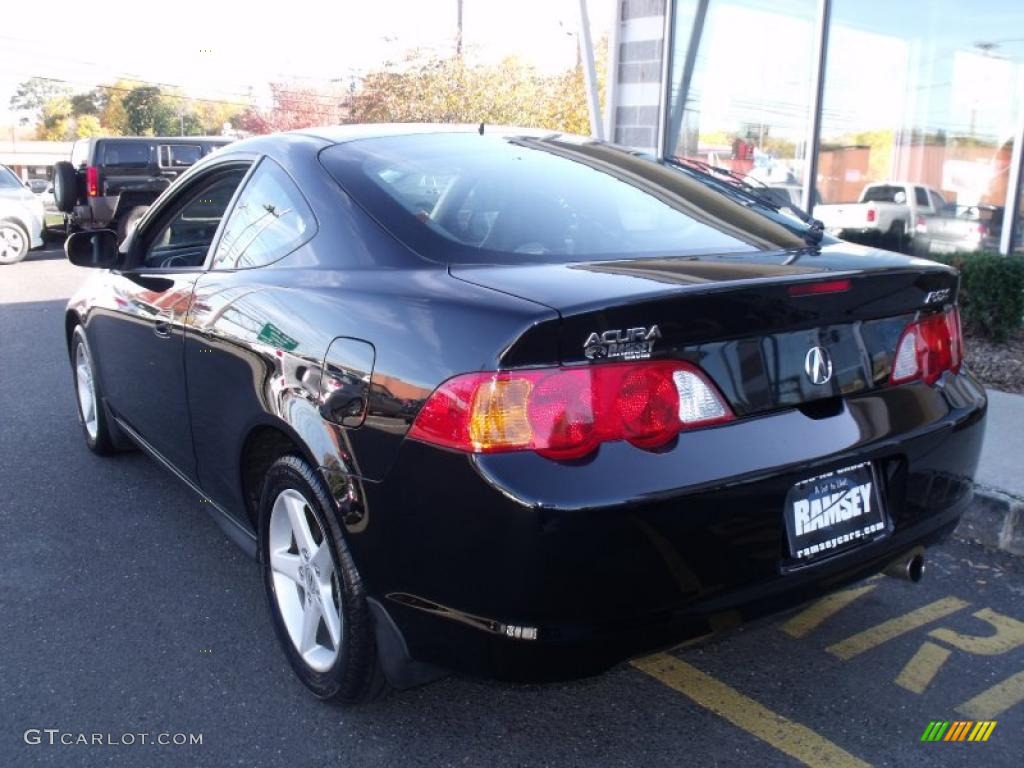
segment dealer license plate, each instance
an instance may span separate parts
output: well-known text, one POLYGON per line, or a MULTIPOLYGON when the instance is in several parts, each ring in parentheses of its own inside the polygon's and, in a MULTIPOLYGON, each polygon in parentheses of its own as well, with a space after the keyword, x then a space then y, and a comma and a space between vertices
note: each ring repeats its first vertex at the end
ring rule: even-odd
POLYGON ((788 492, 785 504, 785 515, 790 557, 796 560, 807 560, 824 556, 852 547, 883 534, 888 528, 888 519, 884 509, 874 466, 868 461, 797 482, 788 492))

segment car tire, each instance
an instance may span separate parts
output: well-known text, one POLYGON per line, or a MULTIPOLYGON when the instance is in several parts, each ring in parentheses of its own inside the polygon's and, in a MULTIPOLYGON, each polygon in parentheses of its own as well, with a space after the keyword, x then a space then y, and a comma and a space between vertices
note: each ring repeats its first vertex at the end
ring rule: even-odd
POLYGON ((53 186, 55 203, 58 209, 65 213, 72 213, 78 198, 78 175, 73 165, 67 161, 60 161, 54 164, 53 186))
POLYGON ((898 221, 892 223, 889 233, 889 238, 893 245, 893 250, 903 253, 906 245, 906 228, 904 222, 898 221))
POLYGON ((10 265, 21 261, 27 256, 31 243, 29 233, 19 222, 7 219, 0 222, 0 265, 10 265))
POLYGON ((139 219, 147 211, 147 206, 136 206, 129 209, 127 213, 119 218, 117 222, 116 228, 118 239, 118 244, 123 243, 129 232, 131 225, 139 219))
POLYGON ((364 703, 379 697, 387 687, 378 661, 373 621, 360 578, 335 515, 324 483, 307 462, 294 455, 280 457, 266 473, 259 507, 259 552, 266 595, 277 637, 297 677, 319 698, 349 705, 364 703))
POLYGON ((105 456, 114 454, 116 450, 116 441, 110 427, 103 403, 100 385, 95 372, 94 359, 82 325, 77 325, 73 331, 70 348, 71 361, 75 384, 76 401, 80 421, 87 446, 94 453, 105 456))

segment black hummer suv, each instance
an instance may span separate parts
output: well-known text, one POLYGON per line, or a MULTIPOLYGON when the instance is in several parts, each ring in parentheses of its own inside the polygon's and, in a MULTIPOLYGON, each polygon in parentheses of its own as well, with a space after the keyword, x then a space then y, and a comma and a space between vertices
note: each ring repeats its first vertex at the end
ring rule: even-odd
POLYGON ((66 230, 106 228, 116 229, 121 240, 125 237, 129 227, 178 175, 207 154, 233 141, 226 137, 95 137, 76 141, 72 148, 71 160, 58 162, 54 167, 54 194, 56 205, 65 215, 66 230))

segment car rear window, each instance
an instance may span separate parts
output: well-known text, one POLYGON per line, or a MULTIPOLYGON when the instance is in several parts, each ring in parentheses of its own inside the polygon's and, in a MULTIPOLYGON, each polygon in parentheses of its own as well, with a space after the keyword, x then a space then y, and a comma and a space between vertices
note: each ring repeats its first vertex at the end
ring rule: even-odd
POLYGON ((100 156, 100 164, 109 167, 132 168, 145 168, 153 161, 151 155, 153 146, 144 142, 104 142, 100 156))
POLYGON ((881 202, 902 203, 906 203, 906 194, 905 190, 902 186, 886 185, 877 185, 866 188, 863 197, 863 202, 881 202))
POLYGON ((451 263, 567 262, 623 257, 679 255, 757 250, 747 242, 712 225, 716 221, 693 204, 618 169, 615 160, 618 150, 604 157, 570 141, 461 133, 439 133, 364 139, 336 145, 321 153, 321 160, 339 183, 378 221, 412 249, 433 260, 451 263))

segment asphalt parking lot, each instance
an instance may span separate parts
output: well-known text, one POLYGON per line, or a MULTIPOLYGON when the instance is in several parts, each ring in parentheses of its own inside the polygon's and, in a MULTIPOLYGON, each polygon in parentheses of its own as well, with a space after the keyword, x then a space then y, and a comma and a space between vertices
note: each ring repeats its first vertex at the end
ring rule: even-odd
POLYGON ((1024 560, 955 540, 929 553, 927 576, 920 585, 879 577, 767 624, 622 666, 599 678, 550 686, 506 686, 454 676, 353 711, 317 703, 296 681, 272 634, 255 564, 231 544, 207 516, 200 498, 138 452, 103 460, 85 450, 77 422, 62 332, 63 304, 85 273, 65 263, 54 246, 0 272, 0 608, 3 630, 0 658, 0 765, 362 766, 367 765, 519 766, 692 765, 953 766, 975 761, 986 766, 1018 766, 1024 749, 1024 560), (202 744, 75 744, 26 743, 29 728, 90 735, 201 734, 202 744), (997 722, 986 742, 920 741, 931 722, 997 722))

